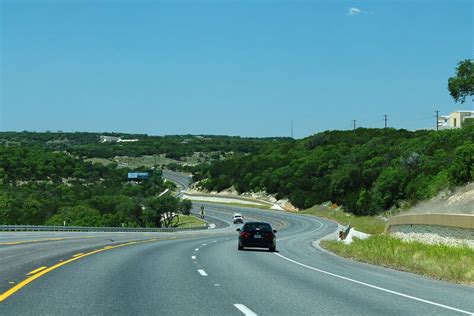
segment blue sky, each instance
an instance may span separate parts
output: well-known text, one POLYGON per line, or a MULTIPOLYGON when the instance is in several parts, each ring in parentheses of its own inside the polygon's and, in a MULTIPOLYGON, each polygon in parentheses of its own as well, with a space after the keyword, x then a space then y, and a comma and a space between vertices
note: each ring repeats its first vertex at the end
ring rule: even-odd
POLYGON ((472 100, 460 106, 454 103, 447 90, 447 80, 460 60, 474 57, 474 7, 472 1, 217 1, 44 1, 0 0, 1 20, 0 130, 105 131, 144 133, 155 135, 182 134, 209 134, 251 136, 289 136, 291 119, 294 123, 294 136, 300 138, 328 129, 350 129, 355 118, 358 126, 383 127, 383 114, 388 114, 389 125, 398 128, 416 129, 434 127, 434 110, 446 113, 458 109, 474 109, 472 100))

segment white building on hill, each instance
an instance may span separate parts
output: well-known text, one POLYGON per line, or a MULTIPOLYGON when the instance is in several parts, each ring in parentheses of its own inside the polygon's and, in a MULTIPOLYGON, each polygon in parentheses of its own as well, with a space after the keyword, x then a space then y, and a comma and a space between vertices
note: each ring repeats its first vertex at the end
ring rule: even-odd
POLYGON ((139 140, 137 139, 122 139, 121 137, 107 136, 100 136, 100 140, 98 140, 102 143, 111 142, 136 142, 139 140))
POLYGON ((474 111, 470 110, 458 110, 453 112, 448 115, 440 115, 438 118, 438 126, 440 129, 457 128, 461 128, 465 124, 467 120, 474 120, 474 111))

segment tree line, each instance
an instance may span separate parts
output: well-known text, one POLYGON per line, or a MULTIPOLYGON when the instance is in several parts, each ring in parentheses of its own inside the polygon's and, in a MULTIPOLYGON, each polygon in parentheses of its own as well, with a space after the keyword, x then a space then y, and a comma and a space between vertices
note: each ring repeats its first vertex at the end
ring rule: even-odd
POLYGON ((303 139, 269 146, 258 152, 247 155, 236 155, 224 161, 217 161, 209 165, 202 165, 196 168, 194 177, 203 189, 220 191, 232 186, 240 192, 257 191, 263 190, 271 194, 275 194, 278 199, 287 198, 297 207, 306 208, 329 201, 342 205, 346 210, 358 215, 373 215, 394 207, 399 207, 403 202, 412 203, 432 197, 445 188, 470 182, 474 177, 474 125, 462 129, 444 130, 439 132, 426 130, 413 132, 405 130, 387 129, 369 129, 361 128, 351 131, 328 131, 303 139))
POLYGON ((25 131, 21 132, 0 132, 0 143, 5 145, 12 144, 24 146, 39 146, 58 151, 65 151, 75 156, 87 158, 111 158, 118 156, 140 157, 146 155, 157 155, 164 154, 169 158, 178 160, 197 152, 208 153, 215 153, 218 159, 220 153, 249 153, 258 151, 262 146, 286 140, 285 138, 272 137, 268 138, 246 138, 235 136, 186 135, 154 136, 143 134, 94 133, 78 132, 73 133, 57 132, 47 132, 41 133, 25 131), (100 136, 113 136, 125 139, 137 139, 137 142, 110 142, 100 143, 100 136))
POLYGON ((189 214, 192 205, 189 200, 180 200, 171 195, 158 196, 162 191, 175 188, 172 183, 163 181, 158 173, 152 173, 149 180, 138 183, 127 182, 127 172, 133 171, 125 168, 117 168, 116 164, 103 165, 87 162, 68 153, 50 150, 41 146, 29 146, 9 144, 0 146, 0 224, 5 225, 68 225, 72 226, 143 227, 157 227, 173 224, 164 220, 163 214, 189 214))

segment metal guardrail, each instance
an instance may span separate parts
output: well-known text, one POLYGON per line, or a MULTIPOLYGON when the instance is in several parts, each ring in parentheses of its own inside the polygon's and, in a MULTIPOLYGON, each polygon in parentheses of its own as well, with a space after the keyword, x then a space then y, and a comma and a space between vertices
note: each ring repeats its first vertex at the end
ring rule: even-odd
POLYGON ((187 231, 208 229, 208 226, 191 227, 183 228, 174 227, 150 228, 142 228, 120 227, 91 227, 69 226, 43 226, 21 225, 0 225, 0 231, 64 231, 87 232, 166 232, 187 231))

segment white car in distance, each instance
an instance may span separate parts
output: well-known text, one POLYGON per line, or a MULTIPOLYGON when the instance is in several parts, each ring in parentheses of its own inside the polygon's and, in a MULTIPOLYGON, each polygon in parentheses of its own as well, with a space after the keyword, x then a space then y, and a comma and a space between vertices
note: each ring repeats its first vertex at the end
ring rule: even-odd
POLYGON ((239 213, 234 213, 233 216, 233 220, 234 224, 243 223, 243 219, 244 219, 243 215, 239 213))

